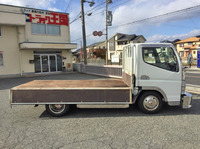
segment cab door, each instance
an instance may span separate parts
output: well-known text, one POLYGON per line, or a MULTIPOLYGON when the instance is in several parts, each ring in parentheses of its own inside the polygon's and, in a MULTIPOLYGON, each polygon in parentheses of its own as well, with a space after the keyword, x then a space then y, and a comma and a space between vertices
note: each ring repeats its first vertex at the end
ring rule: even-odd
POLYGON ((137 86, 141 86, 143 90, 155 90, 160 92, 164 97, 167 102, 172 105, 176 105, 180 104, 181 88, 182 73, 181 64, 180 60, 177 53, 172 46, 167 45, 163 44, 157 45, 145 44, 138 47, 139 48, 138 52, 139 56, 138 61, 138 71, 137 86))

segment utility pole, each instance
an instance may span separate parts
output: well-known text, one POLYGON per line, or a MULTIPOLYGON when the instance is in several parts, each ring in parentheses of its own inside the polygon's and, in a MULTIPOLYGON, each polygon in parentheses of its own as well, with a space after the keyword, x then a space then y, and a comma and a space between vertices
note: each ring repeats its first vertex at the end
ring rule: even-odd
POLYGON ((86 66, 87 62, 87 58, 86 45, 86 40, 85 25, 84 10, 84 5, 83 4, 84 0, 80 0, 81 2, 81 13, 82 27, 83 42, 84 59, 84 63, 86 66))
POLYGON ((111 1, 113 0, 106 0, 106 66, 108 63, 108 26, 111 26, 112 24, 112 13, 110 10, 108 13, 108 4, 113 2, 111 1))
POLYGON ((108 63, 108 32, 107 19, 108 5, 108 0, 106 0, 106 66, 108 63))

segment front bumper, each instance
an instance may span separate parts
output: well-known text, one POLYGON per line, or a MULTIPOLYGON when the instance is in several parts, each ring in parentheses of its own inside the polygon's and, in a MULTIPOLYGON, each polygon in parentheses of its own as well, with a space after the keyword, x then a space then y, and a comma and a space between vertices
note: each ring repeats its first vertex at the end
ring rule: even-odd
POLYGON ((192 94, 191 94, 187 92, 185 92, 182 97, 182 107, 183 109, 187 109, 192 107, 191 102, 192 104, 192 94))

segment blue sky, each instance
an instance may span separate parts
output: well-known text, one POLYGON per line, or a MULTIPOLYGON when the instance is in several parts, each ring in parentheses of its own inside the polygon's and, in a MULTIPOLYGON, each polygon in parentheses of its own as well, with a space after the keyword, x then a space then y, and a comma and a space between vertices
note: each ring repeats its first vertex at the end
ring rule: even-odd
MULTIPOLYGON (((111 0, 114 2, 109 5, 108 9, 112 11, 113 15, 113 26, 109 27, 108 36, 110 37, 117 33, 121 33, 142 35, 146 38, 148 42, 158 42, 162 40, 173 40, 178 38, 183 39, 193 36, 200 35, 200 6, 193 9, 188 9, 180 12, 151 19, 137 23, 133 23, 129 25, 121 26, 120 25, 147 18, 164 14, 200 5, 200 0, 111 0), (119 27, 112 27, 117 26, 119 27)), ((8 4, 13 5, 34 7, 34 8, 51 10, 65 12, 65 11, 70 14, 70 21, 74 20, 78 16, 80 12, 80 0, 14 0, 0 0, 0 4, 8 4)), ((88 3, 84 3, 85 12, 88 13, 92 12, 92 16, 85 16, 86 24, 87 45, 97 42, 105 40, 105 36, 100 37, 96 37, 92 36, 92 32, 96 30, 105 33, 105 0, 95 0, 95 5, 90 8, 88 3)), ((80 45, 82 38, 81 20, 80 18, 70 24, 71 37, 71 41, 80 45)))

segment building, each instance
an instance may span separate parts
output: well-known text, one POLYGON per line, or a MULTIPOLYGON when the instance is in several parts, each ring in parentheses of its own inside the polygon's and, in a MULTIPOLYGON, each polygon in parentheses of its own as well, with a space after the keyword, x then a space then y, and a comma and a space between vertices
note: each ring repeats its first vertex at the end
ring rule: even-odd
POLYGON ((132 34, 130 35, 118 33, 116 34, 112 37, 109 39, 108 44, 108 60, 110 60, 112 55, 120 55, 120 58, 122 58, 122 51, 124 46, 130 43, 143 43, 147 40, 142 36, 144 35, 138 35, 132 34))
POLYGON ((106 42, 105 41, 101 41, 101 42, 94 43, 88 46, 87 47, 87 58, 100 58, 105 59, 106 53, 106 47, 105 49, 106 44, 105 46, 106 42))
POLYGON ((20 76, 30 74, 37 74, 57 72, 64 71, 68 71, 72 70, 72 58, 71 49, 77 49, 77 44, 70 43, 70 33, 69 18, 69 14, 38 9, 29 8, 25 7, 20 7, 8 5, 4 5, 0 4, 0 69, 0 77, 5 77, 20 76))
POLYGON ((180 57, 185 58, 187 57, 189 52, 192 52, 193 58, 196 59, 197 57, 197 48, 200 44, 200 36, 194 36, 196 37, 192 37, 176 42, 176 47, 178 54, 179 52, 180 57))
POLYGON ((176 39, 176 40, 171 41, 169 40, 164 40, 159 42, 162 43, 170 43, 174 45, 175 47, 176 43, 176 42, 181 41, 180 39, 176 39))

